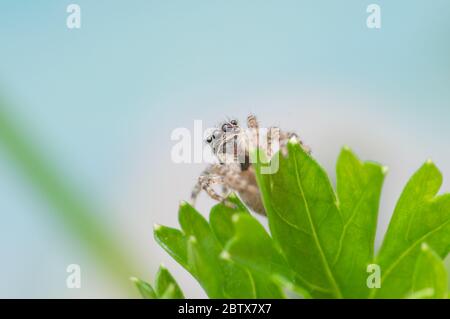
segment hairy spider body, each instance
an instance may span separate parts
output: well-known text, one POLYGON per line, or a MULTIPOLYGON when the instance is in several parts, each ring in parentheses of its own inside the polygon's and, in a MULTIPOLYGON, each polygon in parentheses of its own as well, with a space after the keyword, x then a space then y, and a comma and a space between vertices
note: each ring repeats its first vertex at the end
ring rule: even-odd
MULTIPOLYGON (((221 202, 230 207, 235 207, 232 203, 227 200, 227 196, 230 191, 236 192, 244 203, 252 210, 257 213, 262 215, 266 215, 261 196, 257 183, 254 167, 250 160, 249 149, 256 146, 260 147, 270 159, 273 153, 272 146, 272 140, 278 142, 281 154, 287 157, 287 141, 292 137, 296 137, 296 133, 288 133, 282 132, 275 128, 269 128, 267 135, 267 146, 261 147, 258 121, 254 115, 247 116, 247 124, 248 130, 243 130, 238 124, 237 120, 226 121, 213 131, 211 135, 207 137, 206 141, 210 146, 219 163, 209 165, 202 173, 199 177, 197 183, 192 191, 191 200, 194 205, 199 193, 203 190, 213 199, 221 202), (213 185, 222 185, 222 191, 220 194, 215 191, 213 185)), ((303 146, 305 150, 309 152, 309 148, 303 146)))

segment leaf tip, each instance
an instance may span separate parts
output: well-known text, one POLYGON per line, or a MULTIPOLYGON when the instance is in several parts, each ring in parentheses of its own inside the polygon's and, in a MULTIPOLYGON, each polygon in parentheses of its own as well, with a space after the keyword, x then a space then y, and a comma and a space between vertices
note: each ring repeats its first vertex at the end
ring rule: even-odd
POLYGON ((295 135, 293 136, 289 139, 288 143, 294 145, 299 144, 299 140, 298 139, 295 135))
POLYGON ((427 160, 425 164, 428 165, 434 165, 434 164, 431 158, 427 159, 427 160))
POLYGON ((389 167, 387 166, 382 166, 381 169, 383 175, 386 175, 389 171, 389 167))
POLYGON ((128 277, 130 278, 128 279, 134 283, 138 283, 139 281, 140 280, 136 277, 132 276, 133 277, 128 277))
POLYGON ((191 235, 191 237, 190 235, 188 241, 192 244, 196 244, 197 242, 197 241, 196 237, 195 237, 191 235))
POLYGON ((429 248, 428 243, 427 245, 424 241, 421 245, 421 251, 424 251, 425 252, 429 250, 429 248))
POLYGON ((235 193, 233 191, 229 196, 228 194, 228 198, 231 199, 237 199, 237 197, 235 193))
POLYGON ((223 250, 220 254, 220 258, 224 260, 230 260, 231 258, 231 256, 229 252, 225 250, 223 250))
POLYGON ((154 231, 158 232, 156 231, 158 231, 163 227, 159 224, 155 223, 153 226, 154 231))
POLYGON ((182 199, 179 203, 180 208, 181 207, 185 207, 190 205, 189 204, 187 201, 183 200, 182 199))

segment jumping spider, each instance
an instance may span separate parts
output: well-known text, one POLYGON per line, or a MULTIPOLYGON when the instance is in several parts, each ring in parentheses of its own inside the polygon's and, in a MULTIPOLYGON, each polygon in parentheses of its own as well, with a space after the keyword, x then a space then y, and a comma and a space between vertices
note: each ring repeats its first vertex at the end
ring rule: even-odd
MULTIPOLYGON (((194 204, 199 193, 203 190, 213 199, 221 202, 230 207, 235 205, 227 200, 227 196, 231 190, 236 192, 245 204, 255 212, 262 215, 266 215, 257 183, 254 168, 250 160, 249 150, 251 146, 259 146, 266 154, 270 160, 273 152, 272 147, 272 142, 277 138, 282 156, 287 156, 287 143, 291 137, 297 137, 296 133, 284 132, 274 127, 268 129, 266 147, 261 147, 258 121, 254 115, 247 116, 247 130, 242 128, 236 119, 228 120, 222 123, 206 138, 206 142, 211 148, 214 155, 218 159, 218 164, 210 164, 200 175, 191 195, 191 202, 194 204), (220 195, 213 189, 213 185, 222 185, 222 191, 220 195)), ((310 152, 309 148, 303 145, 300 140, 300 143, 307 152, 310 152)))

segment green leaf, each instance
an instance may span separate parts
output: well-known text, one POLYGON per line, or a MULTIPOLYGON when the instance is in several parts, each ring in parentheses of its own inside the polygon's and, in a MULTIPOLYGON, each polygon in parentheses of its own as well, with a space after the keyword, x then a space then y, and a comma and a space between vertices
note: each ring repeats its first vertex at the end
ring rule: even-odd
POLYGON ((157 296, 154 290, 151 285, 144 281, 135 277, 132 277, 131 279, 135 284, 141 295, 144 299, 157 299, 157 296))
POLYGON ((287 279, 284 277, 277 274, 275 274, 271 276, 272 280, 281 288, 285 295, 287 299, 309 299, 312 297, 311 296, 307 290, 302 287, 299 286, 292 281, 287 279))
POLYGON ((360 298, 368 297, 369 291, 366 284, 367 266, 374 259, 374 245, 380 196, 386 170, 378 164, 369 162, 362 163, 347 147, 341 151, 337 164, 337 192, 339 200, 339 208, 344 221, 344 226, 338 241, 339 247, 333 262, 333 270, 336 274, 337 280, 341 285, 342 292, 345 297, 360 298))
POLYGON ((233 216, 239 214, 244 214, 249 215, 249 211, 236 196, 235 194, 231 194, 228 198, 229 202, 236 204, 237 207, 234 209, 229 207, 222 204, 218 204, 214 206, 211 210, 209 218, 211 227, 215 235, 222 245, 223 247, 233 236, 235 231, 232 219, 233 216))
POLYGON ((274 238, 278 241, 291 265, 304 285, 309 288, 314 297, 346 297, 361 298, 369 294, 366 284, 366 268, 372 259, 380 195, 384 177, 383 167, 374 163, 362 163, 347 147, 342 150, 337 165, 337 187, 339 198, 339 204, 326 173, 296 142, 288 142, 289 158, 279 157, 279 171, 274 174, 261 174, 259 168, 257 171, 264 202, 268 212, 269 222, 274 238), (303 258, 298 258, 299 253, 303 254, 303 258))
MULTIPOLYGON (((280 288, 290 286, 288 288, 300 290, 295 283, 295 274, 290 268, 273 241, 260 223, 253 217, 249 215, 240 214, 233 216, 232 220, 235 230, 235 234, 225 248, 224 254, 228 256, 233 260, 249 269, 254 277, 262 279, 261 282, 268 288, 262 290, 267 290, 271 292, 271 298, 280 298, 284 296, 280 288)), ((305 295, 302 289, 303 295, 305 295)))
POLYGON ((269 224, 272 235, 282 249, 290 265, 300 279, 302 283, 315 297, 334 297, 339 298, 343 297, 342 289, 337 282, 338 278, 333 269, 333 263, 339 251, 339 239, 343 231, 344 223, 343 217, 339 211, 336 197, 327 175, 314 159, 303 150, 298 143, 290 141, 288 145, 289 158, 279 155, 279 170, 273 174, 261 174, 261 162, 268 162, 263 156, 256 165, 257 179, 261 190, 264 204, 269 220, 269 224))
POLYGON ((426 288, 426 289, 421 290, 413 293, 409 295, 407 295, 405 299, 428 299, 433 298, 434 293, 434 289, 430 288, 426 288))
POLYGON ((166 250, 187 270, 193 275, 205 290, 209 298, 280 298, 284 297, 279 286, 266 275, 243 266, 228 258, 223 252, 225 243, 234 236, 233 216, 250 215, 247 209, 235 195, 230 195, 229 200, 236 204, 236 208, 230 208, 221 204, 216 205, 211 211, 209 224, 203 216, 187 203, 181 203, 179 213, 179 220, 182 231, 163 226, 155 226, 155 236, 162 247, 166 250))
POLYGON ((163 266, 161 265, 156 276, 154 288, 148 283, 140 279, 133 277, 131 279, 135 284, 144 299, 183 299, 185 298, 183 293, 175 280, 168 270, 163 266))
POLYGON ((444 263, 441 259, 427 244, 423 243, 415 266, 413 277, 412 298, 435 298, 442 299, 447 298, 448 289, 447 282, 447 275, 444 263), (423 293, 428 290, 428 295, 423 293), (422 291, 422 296, 419 295, 422 291))
MULTIPOLYGON (((231 259, 236 262, 244 268, 248 270, 254 285, 255 293, 257 298, 283 298, 284 296, 279 286, 271 280, 270 275, 262 272, 254 268, 252 263, 246 264, 234 259, 227 250, 227 243, 231 240, 236 238, 236 227, 235 223, 238 218, 249 218, 261 227, 262 227, 249 213, 247 209, 237 197, 233 194, 231 194, 228 199, 237 206, 236 209, 232 209, 222 204, 215 205, 211 211, 210 216, 210 223, 213 230, 216 235, 221 241, 225 248, 221 255, 225 260, 231 259)), ((255 254, 265 254, 265 250, 254 251, 255 254)), ((248 233, 252 233, 253 229, 247 229, 248 233)), ((273 243, 271 239, 268 240, 273 243)))
POLYGON ((170 273, 164 266, 160 266, 159 270, 156 276, 155 283, 155 289, 156 293, 160 298, 169 299, 184 299, 184 295, 177 283, 173 277, 170 273))
POLYGON ((154 235, 155 239, 161 247, 167 251, 177 262, 185 268, 189 270, 188 260, 187 245, 187 241, 186 237, 180 230, 160 225, 154 225, 154 235))
POLYGON ((234 215, 232 221, 236 230, 235 234, 225 248, 225 253, 228 253, 235 260, 249 267, 269 275, 275 273, 279 274, 287 278, 292 278, 293 274, 284 258, 276 248, 273 241, 259 222, 253 217, 249 215, 234 215))
POLYGON ((372 290, 371 297, 382 298, 401 298, 412 290, 414 267, 421 251, 421 246, 424 241, 435 251, 440 258, 444 258, 448 254, 450 246, 450 194, 436 196, 442 183, 442 175, 432 162, 428 161, 412 177, 405 187, 397 204, 381 248, 375 262, 380 266, 382 271, 381 288, 372 290))
POLYGON ((254 288, 248 273, 236 265, 224 260, 220 258, 222 247, 220 243, 214 235, 207 221, 193 207, 184 202, 180 207, 179 218, 180 224, 184 233, 189 236, 188 245, 188 263, 193 274, 197 279, 211 298, 250 298, 254 297, 254 288), (239 284, 239 289, 232 289, 239 284), (232 279, 231 283, 225 279, 232 279))
POLYGON ((239 199, 234 194, 229 199, 236 204, 236 208, 230 208, 218 203, 211 211, 209 222, 190 205, 181 204, 179 218, 182 231, 161 227, 155 228, 155 236, 162 246, 196 278, 211 298, 282 298, 286 296, 324 298, 441 298, 448 297, 447 277, 442 260, 448 253, 450 246, 450 194, 436 196, 442 181, 440 173, 431 162, 427 162, 408 182, 398 202, 379 254, 374 259, 374 243, 381 190, 386 170, 380 165, 370 162, 361 162, 347 147, 342 150, 337 163, 337 192, 333 190, 327 174, 320 166, 294 139, 287 144, 288 157, 274 155, 278 170, 267 173, 267 159, 258 150, 252 154, 257 179, 268 218, 270 235, 256 218, 251 215, 239 199), (374 279, 379 272, 381 277, 381 288, 367 288, 369 276, 374 279), (368 274, 368 265, 376 263, 377 273, 368 274))
POLYGON ((256 290, 255 283, 253 278, 248 270, 238 265, 232 261, 226 259, 222 259, 221 263, 223 275, 223 297, 232 299, 236 299, 257 298, 258 296, 256 290))
POLYGON ((256 298, 255 289, 253 280, 248 271, 229 260, 225 260, 220 257, 223 248, 220 242, 214 234, 210 226, 203 216, 187 203, 183 202, 180 206, 179 215, 179 221, 183 232, 171 228, 160 226, 155 229, 155 236, 162 247, 170 253, 187 270, 193 275, 205 290, 207 294, 210 298, 256 298))
MULTIPOLYGON (((218 240, 215 238, 209 225, 205 218, 196 210, 192 206, 185 202, 180 205, 179 216, 179 222, 181 226, 183 233, 188 237, 194 242, 198 242, 200 247, 206 251, 211 257, 213 259, 220 254, 221 250, 221 246, 218 240)), ((189 255, 189 249, 188 252, 189 255)))

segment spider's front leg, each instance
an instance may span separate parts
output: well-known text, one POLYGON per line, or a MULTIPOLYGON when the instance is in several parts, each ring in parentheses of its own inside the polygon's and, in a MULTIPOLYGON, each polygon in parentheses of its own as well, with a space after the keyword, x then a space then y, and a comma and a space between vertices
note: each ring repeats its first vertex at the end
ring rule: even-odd
POLYGON ((255 115, 251 114, 247 117, 247 125, 249 129, 259 129, 259 124, 255 115))
MULTIPOLYGON (((200 175, 198 178, 197 182, 193 188, 191 194, 191 203, 194 207, 198 196, 203 189, 204 189, 204 185, 207 181, 207 180, 212 178, 212 175, 214 175, 215 167, 217 165, 209 165, 200 175)), ((211 182, 208 184, 212 184, 211 182)))
POLYGON ((280 152, 284 157, 288 156, 287 144, 291 138, 296 138, 305 152, 309 154, 312 152, 309 146, 303 144, 302 140, 300 140, 297 134, 293 132, 283 132, 278 128, 274 127, 270 127, 268 134, 268 148, 267 152, 270 158, 272 154, 272 142, 276 139, 278 140, 280 152))
POLYGON ((273 142, 278 140, 279 142, 280 136, 279 128, 275 127, 270 127, 267 133, 267 148, 266 152, 269 159, 272 157, 273 151, 273 142))
POLYGON ((255 115, 251 114, 247 117, 248 136, 247 134, 247 138, 248 140, 247 143, 247 147, 255 148, 259 147, 259 124, 257 119, 255 115))
POLYGON ((235 209, 236 205, 227 200, 225 196, 228 189, 228 186, 225 181, 225 176, 227 175, 228 169, 223 165, 211 165, 199 176, 198 181, 193 190, 191 196, 191 201, 194 206, 199 193, 203 190, 213 199, 222 203, 227 206, 235 209), (213 187, 215 185, 222 185, 222 194, 218 194, 213 187))

